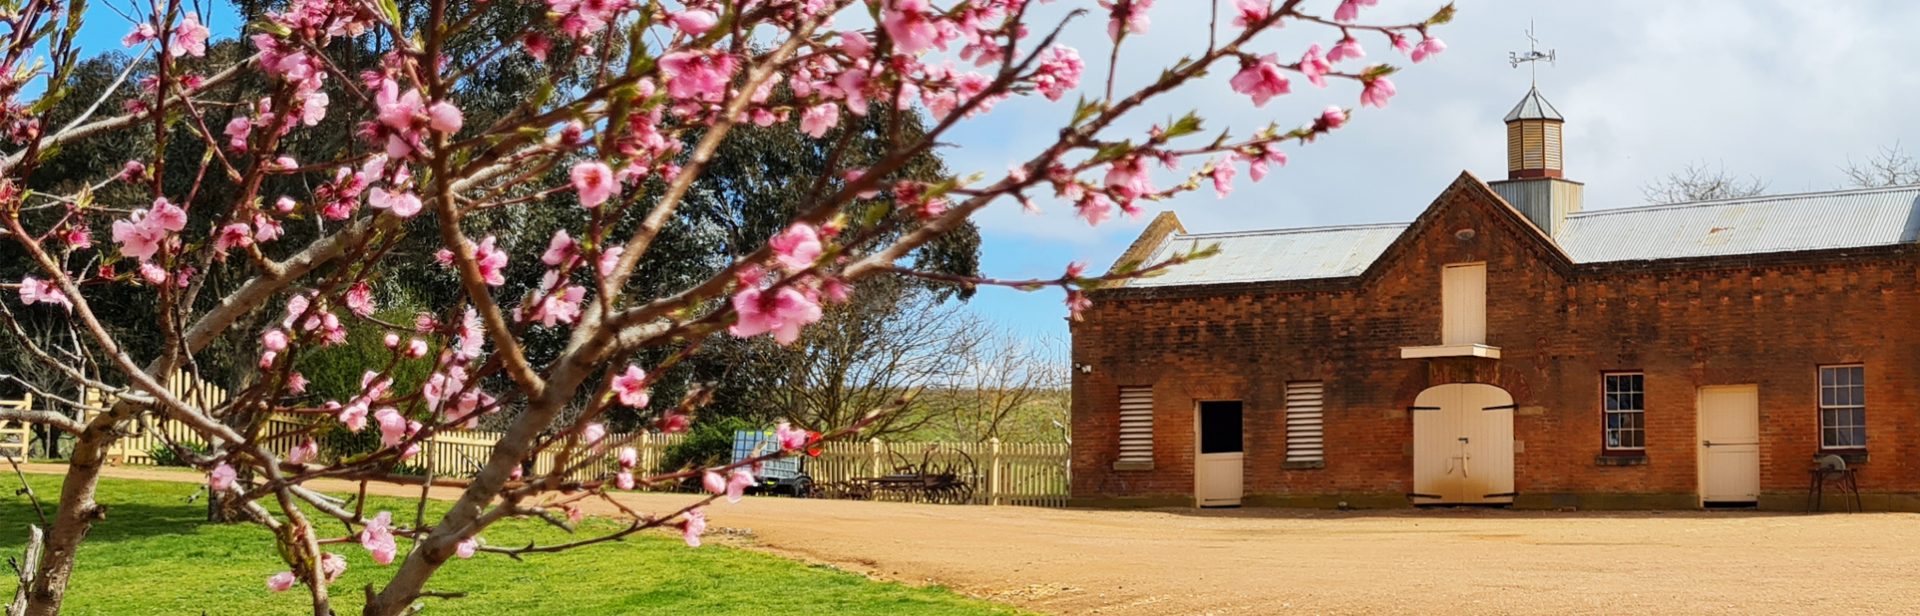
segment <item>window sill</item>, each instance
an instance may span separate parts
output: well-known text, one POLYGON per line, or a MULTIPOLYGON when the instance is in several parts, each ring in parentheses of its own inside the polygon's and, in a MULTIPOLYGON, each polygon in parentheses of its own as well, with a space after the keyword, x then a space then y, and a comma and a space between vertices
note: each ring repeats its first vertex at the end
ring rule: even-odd
POLYGON ((1641 454, 1602 454, 1595 457, 1595 466, 1635 466, 1646 465, 1650 462, 1648 456, 1641 454))
POLYGON ((1144 462, 1132 461, 1116 461, 1113 466, 1113 470, 1118 471, 1149 471, 1153 470, 1154 466, 1153 462, 1149 461, 1144 462))
POLYGON ((1867 450, 1826 450, 1816 453, 1813 457, 1815 462, 1828 455, 1835 455, 1839 456, 1850 466, 1868 463, 1870 458, 1867 450))
POLYGON ((1325 461, 1289 461, 1283 463, 1282 468, 1289 470, 1325 469, 1325 461))

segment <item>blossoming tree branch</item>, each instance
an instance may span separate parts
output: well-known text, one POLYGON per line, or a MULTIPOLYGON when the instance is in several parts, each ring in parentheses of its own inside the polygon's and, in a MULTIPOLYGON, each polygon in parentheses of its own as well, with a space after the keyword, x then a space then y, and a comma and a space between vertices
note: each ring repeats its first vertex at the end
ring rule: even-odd
POLYGON ((123 43, 147 68, 112 84, 133 94, 119 109, 99 102, 55 126, 46 110, 70 88, 80 20, 99 16, 80 1, 18 0, 5 15, 4 120, 10 142, 0 161, 0 235, 31 260, 32 273, 7 283, 6 331, 71 390, 14 380, 56 400, 58 391, 100 391, 94 412, 77 418, 46 410, 0 410, 0 418, 46 424, 73 436, 72 458, 38 565, 26 573, 25 614, 56 614, 75 568, 77 549, 111 497, 95 492, 108 448, 131 427, 162 418, 189 427, 209 449, 176 451, 205 472, 221 509, 270 529, 285 568, 259 573, 271 591, 303 590, 316 614, 332 614, 330 585, 347 566, 340 550, 364 550, 393 574, 382 588, 364 588, 366 615, 414 610, 436 572, 460 559, 568 549, 666 526, 697 546, 711 502, 738 499, 760 460, 796 454, 862 426, 779 426, 778 445, 754 460, 643 477, 633 448, 604 426, 612 409, 642 413, 658 431, 683 430, 704 398, 651 399, 656 376, 715 336, 768 337, 786 345, 871 276, 920 276, 952 282, 1063 289, 1070 314, 1087 306, 1086 290, 1204 256, 1204 251, 1091 276, 1077 263, 1056 279, 1006 280, 918 271, 904 259, 988 207, 1070 207, 1090 225, 1207 184, 1224 197, 1242 165, 1255 182, 1299 147, 1349 122, 1349 106, 1205 136, 1197 113, 1131 135, 1115 127, 1155 99, 1199 88, 1206 73, 1232 73, 1228 86, 1260 107, 1305 83, 1362 106, 1385 107, 1395 92, 1388 64, 1370 64, 1366 44, 1390 46, 1418 61, 1445 48, 1427 29, 1452 17, 1448 6, 1418 24, 1363 24, 1373 0, 1213 2, 1212 36, 1133 91, 1083 75, 1083 52, 1060 42, 1076 17, 1105 21, 1108 59, 1151 28, 1152 0, 1099 0, 1060 22, 1035 20, 1030 0, 546 0, 543 20, 523 21, 482 55, 450 62, 449 45, 506 2, 296 0, 248 27, 245 53, 223 63, 210 55, 207 22, 176 0, 155 0, 142 8, 123 43), (792 125, 828 150, 827 166, 783 230, 703 279, 663 293, 637 293, 629 282, 736 127, 792 125), (1061 103, 1057 139, 1001 172, 906 180, 901 169, 961 126, 1014 96, 1061 103), (482 537, 500 519, 534 517, 571 529, 585 501, 694 476, 710 493, 674 511, 631 512, 625 530, 564 545, 491 546, 482 537), (28 190, 50 153, 86 140, 151 132, 151 149, 67 192, 28 190), (357 393, 329 400, 309 393, 298 358, 345 342, 350 328, 383 330, 388 357, 366 363, 357 393), (422 486, 455 484, 465 489, 444 515, 366 510, 305 487, 318 477, 422 486), (168 374, 196 371, 216 339, 233 333, 257 342, 251 376, 216 406, 168 390, 168 374), (514 58, 543 64, 548 77, 495 120, 469 122, 461 99, 480 67, 514 58), (434 434, 488 419, 505 432, 477 471, 399 474, 434 434), (458 294, 396 321, 374 283, 402 262, 429 257, 458 277, 458 294), (375 452, 324 460, 312 433, 294 433, 291 447, 269 447, 262 426, 273 415, 380 437, 375 452), (513 251, 502 211, 576 209, 578 221, 536 246, 513 251), (844 162, 851 119, 917 123, 917 107, 931 122, 893 132, 869 165, 844 162), (157 341, 129 342, 101 320, 107 296, 149 305, 157 341), (341 115, 358 127, 325 159, 295 160, 288 145, 341 115), (267 76, 265 96, 222 100, 218 86, 248 74, 267 76), (553 359, 535 359, 526 345, 537 334, 565 341, 553 359), (621 470, 589 481, 567 477, 609 456, 621 470), (48 315, 68 329, 78 353, 49 344, 48 315), (509 264, 538 262, 538 280, 509 286, 509 264), (114 185, 139 191, 138 202, 104 202, 95 195, 114 185), (1280 49, 1278 29, 1318 40, 1300 49, 1280 49), (431 375, 416 386, 398 386, 397 372, 413 366, 431 375), (543 451, 558 456, 551 473, 522 472, 543 451), (406 249, 409 238, 438 246, 429 256, 406 249), (378 49, 377 60, 354 63, 351 49, 378 49))

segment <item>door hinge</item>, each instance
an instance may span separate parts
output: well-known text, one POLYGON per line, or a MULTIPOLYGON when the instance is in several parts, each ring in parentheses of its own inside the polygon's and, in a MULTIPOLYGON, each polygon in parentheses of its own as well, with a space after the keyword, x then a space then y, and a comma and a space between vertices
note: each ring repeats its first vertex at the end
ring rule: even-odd
POLYGON ((1408 406, 1408 411, 1439 411, 1444 409, 1441 407, 1433 406, 1408 406))
POLYGON ((1517 497, 1517 492, 1506 492, 1502 493, 1487 494, 1482 497, 1484 498, 1490 498, 1513 497, 1517 497))
POLYGON ((1484 407, 1482 411, 1509 410, 1517 409, 1517 404, 1507 404, 1498 406, 1484 407))

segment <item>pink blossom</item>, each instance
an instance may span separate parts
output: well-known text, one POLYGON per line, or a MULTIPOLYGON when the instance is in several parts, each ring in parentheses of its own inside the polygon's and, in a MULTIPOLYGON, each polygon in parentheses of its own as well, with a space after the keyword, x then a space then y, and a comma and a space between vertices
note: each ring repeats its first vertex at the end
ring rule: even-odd
POLYGON ((1352 59, 1360 59, 1365 57, 1365 53, 1357 39, 1347 35, 1326 53, 1326 59, 1330 62, 1339 62, 1352 59))
POLYGON ((378 187, 369 190, 367 204, 376 209, 388 210, 397 217, 404 218, 410 218, 418 214, 423 209, 423 203, 419 197, 410 191, 390 192, 378 187))
POLYGON ((1324 75, 1331 70, 1331 65, 1321 54, 1321 47, 1317 44, 1311 44, 1299 64, 1301 72, 1307 77, 1310 82, 1319 87, 1325 87, 1326 83, 1324 75))
POLYGON ((195 57, 204 57, 206 52, 206 42, 210 33, 208 28, 201 24, 196 14, 189 12, 182 22, 174 28, 172 41, 169 47, 169 52, 172 57, 180 57, 184 55, 191 55, 195 57))
POLYGON ((254 234, 253 239, 262 243, 274 241, 284 234, 284 228, 279 221, 265 214, 256 214, 253 223, 254 234))
POLYGON ((72 305, 68 297, 61 291, 57 285, 49 281, 43 281, 31 276, 27 276, 22 279, 18 289, 22 304, 29 305, 37 303, 42 303, 61 306, 71 313, 72 305))
POLYGON ((631 490, 635 488, 635 480, 631 472, 627 470, 622 470, 615 474, 615 485, 618 489, 625 490, 631 490))
POLYGON ((789 286, 768 294, 757 288, 744 289, 734 296, 732 303, 739 320, 729 328, 729 332, 736 337, 745 338, 772 332, 778 344, 787 345, 797 340, 802 327, 820 320, 822 312, 817 300, 789 286))
POLYGON ((267 350, 276 352, 283 351, 288 347, 288 338, 285 332, 279 329, 274 329, 266 331, 262 336, 262 344, 267 350))
POLYGON ((618 451, 617 458, 618 464, 625 469, 630 469, 637 466, 638 458, 638 454, 636 449, 632 447, 623 447, 618 451))
POLYGON ((704 472, 702 478, 702 484, 706 491, 712 494, 717 495, 726 493, 728 489, 728 480, 719 473, 709 469, 704 472))
POLYGON ((426 341, 419 338, 410 339, 404 352, 404 356, 410 359, 418 359, 424 357, 427 353, 429 349, 426 341))
POLYGON ((283 571, 268 578, 266 584, 268 589, 273 592, 282 592, 287 590, 294 586, 297 580, 294 574, 289 571, 283 571))
POLYGON ((400 343, 400 340, 398 334, 393 332, 387 332, 383 338, 383 345, 389 349, 397 349, 400 343))
POLYGON ((840 49, 851 58, 856 60, 866 58, 871 51, 872 43, 863 32, 852 30, 840 32, 840 49))
POLYGON ((622 404, 634 408, 644 408, 650 403, 649 393, 646 387, 646 374, 644 370, 637 366, 629 364, 624 373, 614 377, 611 384, 613 390, 622 404))
POLYGON ((367 405, 363 402, 356 402, 341 409, 337 415, 337 419, 352 432, 358 433, 366 426, 368 410, 367 405))
POLYGON ((618 192, 618 184, 610 168, 605 164, 596 160, 577 163, 572 168, 570 172, 571 183, 577 193, 581 206, 588 208, 594 208, 607 200, 618 192))
POLYGON ((664 433, 672 434, 686 432, 690 426, 690 419, 688 415, 684 413, 672 413, 670 412, 661 418, 658 423, 659 430, 664 433))
POLYGON ((468 537, 460 541, 456 546, 456 556, 463 559, 471 559, 475 554, 479 545, 478 537, 468 537))
POLYGON ((1414 48, 1414 44, 1406 37, 1396 33, 1389 33, 1391 46, 1398 51, 1404 54, 1410 54, 1414 48))
POLYGON ((699 36, 705 33, 717 24, 718 18, 713 12, 706 10, 691 10, 670 15, 669 20, 675 28, 691 36, 699 36))
POLYGON ((1348 118, 1347 112, 1338 106, 1329 106, 1323 112, 1316 122, 1316 128, 1323 130, 1333 130, 1342 127, 1346 122, 1348 118))
POLYGON ((433 103, 426 111, 428 116, 428 125, 431 129, 445 133, 454 133, 459 131, 463 124, 463 114, 459 109, 445 100, 433 103))
POLYGON ((584 517, 584 511, 576 506, 568 505, 565 508, 566 516, 570 522, 577 523, 581 521, 584 517))
POLYGON ((823 251, 817 228, 804 222, 796 222, 785 231, 773 237, 769 242, 769 247, 774 251, 776 263, 789 272, 799 272, 809 268, 819 259, 823 251))
POLYGON ((598 449, 604 445, 603 441, 607 437, 607 433, 604 423, 588 423, 582 430, 580 437, 582 443, 594 449, 598 449))
POLYGON ((359 281, 350 286, 345 295, 345 304, 353 313, 364 318, 372 316, 377 310, 373 300, 371 287, 366 281, 359 281))
POLYGON ((1269 168, 1269 163, 1280 166, 1286 165, 1288 159, 1285 153, 1272 144, 1268 143, 1260 146, 1258 150, 1250 154, 1244 153, 1240 156, 1247 159, 1249 164, 1249 177, 1258 183, 1267 175, 1269 168))
POLYGON ((252 125, 250 118, 246 116, 240 116, 232 119, 224 129, 224 133, 229 139, 229 147, 235 150, 246 151, 252 125))
POLYGON ((382 407, 373 413, 373 417, 377 423, 381 433, 382 446, 392 447, 401 443, 406 437, 407 420, 392 407, 382 407))
POLYGON ((624 252, 624 246, 616 246, 605 249, 598 258, 596 270, 601 277, 611 276, 617 266, 620 259, 624 252))
POLYGON ((233 487, 237 476, 235 469, 225 462, 220 462, 211 472, 209 478, 209 489, 215 493, 227 491, 233 487))
POLYGON ((1138 156, 1128 156, 1111 163, 1105 179, 1108 188, 1121 198, 1129 201, 1156 192, 1150 181, 1146 158, 1138 156))
POLYGON ((1236 15, 1233 22, 1235 26, 1245 28, 1267 18, 1271 11, 1269 0, 1234 0, 1236 15))
POLYGON ((160 229, 169 232, 178 232, 184 229, 187 221, 187 214, 183 209, 162 197, 155 200, 149 214, 150 221, 158 225, 160 229))
POLYGON ((124 163, 121 173, 116 178, 132 182, 139 181, 146 176, 146 166, 141 161, 135 160, 129 160, 124 163))
POLYGON ((77 224, 66 227, 60 234, 60 239, 74 249, 84 249, 92 246, 90 229, 86 226, 77 224))
POLYGON ((1378 0, 1342 0, 1334 15, 1335 21, 1348 22, 1357 20, 1360 8, 1374 6, 1378 4, 1378 0))
POLYGON ((1100 0, 1099 5, 1110 10, 1108 33, 1111 39, 1117 42, 1121 39, 1124 33, 1141 34, 1146 33, 1150 24, 1146 11, 1151 8, 1153 0, 1100 0))
POLYGON ((318 450, 318 444, 312 437, 304 438, 301 443, 290 449, 286 459, 289 463, 298 464, 305 464, 317 460, 318 450))
POLYGON ((560 229, 554 234, 541 258, 544 264, 557 267, 572 261, 577 256, 578 246, 576 241, 572 239, 565 229, 560 229))
POLYGON ((326 92, 316 90, 299 94, 299 106, 301 123, 309 127, 317 125, 325 116, 330 99, 326 92))
POLYGON ((1075 204, 1078 216, 1087 221, 1090 226, 1097 226, 1111 217, 1114 204, 1105 194, 1089 192, 1075 204))
POLYGON ((839 106, 830 102, 808 107, 801 115, 800 124, 802 131, 815 138, 820 138, 837 125, 839 118, 839 106))
POLYGON ((390 511, 382 511, 373 518, 366 521, 364 528, 359 534, 359 543, 369 551, 374 561, 383 565, 390 564, 398 552, 394 537, 390 511))
POLYGON ((1257 107, 1263 107, 1270 98, 1290 93, 1290 84, 1282 74, 1275 54, 1268 54, 1255 62, 1243 64, 1242 70, 1231 79, 1230 84, 1233 90, 1250 96, 1257 107))
POLYGON ((881 22, 893 42, 895 52, 909 55, 916 54, 941 43, 938 16, 927 0, 890 0, 882 10, 881 22))
POLYGON ((306 392, 307 380, 301 373, 295 372, 290 374, 287 380, 287 385, 289 392, 296 394, 302 394, 306 392))
POLYGON ((776 425, 775 436, 783 450, 795 450, 805 447, 809 442, 809 431, 793 427, 789 422, 781 421, 776 425))
POLYGON ((331 553, 323 553, 321 560, 321 571, 326 582, 331 583, 337 580, 347 570, 348 564, 344 557, 331 553))
POLYGON ((1437 55, 1446 49, 1445 43, 1440 39, 1436 37, 1425 37, 1413 50, 1411 54, 1412 62, 1419 63, 1431 56, 1437 55))
POLYGON ((1227 160, 1221 160, 1214 163, 1210 172, 1211 178, 1218 197, 1224 199, 1232 192, 1231 182, 1235 174, 1234 166, 1227 160))
POLYGON ((163 268, 156 264, 151 262, 144 262, 139 267, 139 272, 144 280, 151 284, 158 285, 165 283, 168 277, 167 271, 163 268))
POLYGON ((504 250, 495 247, 496 238, 490 234, 484 238, 476 248, 475 253, 478 268, 485 283, 490 286, 499 286, 505 283, 504 271, 508 262, 508 257, 504 250))
POLYGON ((1035 87, 1050 101, 1057 101, 1078 86, 1084 67, 1083 63, 1075 48, 1055 44, 1048 52, 1046 58, 1037 70, 1033 79, 1035 87))
POLYGON ((529 56, 540 62, 545 62, 548 54, 551 49, 551 40, 543 34, 535 32, 527 35, 521 39, 522 46, 529 56))
POLYGON ((1361 98, 1361 106, 1372 106, 1385 109, 1390 98, 1397 92, 1391 81, 1384 77, 1377 77, 1365 82, 1365 86, 1361 98))
POLYGON ((661 57, 658 63, 663 73, 668 76, 667 85, 669 94, 673 99, 715 102, 720 100, 736 68, 736 62, 732 56, 716 51, 677 51, 661 57))
POLYGON ((253 231, 246 223, 233 223, 222 228, 215 237, 215 249, 218 254, 223 255, 232 248, 248 246, 252 244, 253 231))
POLYGON ((1084 311, 1091 307, 1092 303, 1081 290, 1069 290, 1066 295, 1065 304, 1068 307, 1071 319, 1076 321, 1081 320, 1084 311))
MULTIPOLYGON (((527 320, 537 320, 549 328, 562 324, 571 324, 579 317, 586 290, 582 285, 569 285, 557 291, 543 291, 535 301, 532 313, 527 316, 527 320)), ((546 282, 542 285, 542 289, 550 289, 552 285, 557 283, 557 274, 550 270, 546 275, 546 282)))
POLYGON ((683 539, 688 546, 698 548, 701 544, 701 536, 706 531, 707 523, 704 512, 701 508, 696 507, 683 515, 682 528, 683 539))
POLYGON ((754 485, 755 480, 751 472, 743 468, 735 468, 728 476, 725 488, 727 500, 731 503, 738 503, 743 497, 746 489, 754 485))
POLYGON ((275 210, 281 213, 291 213, 297 206, 297 202, 287 196, 280 196, 275 203, 275 210))
POLYGON ((153 40, 157 38, 157 30, 151 22, 144 22, 137 25, 135 29, 125 36, 122 40, 123 45, 127 47, 132 47, 153 40))

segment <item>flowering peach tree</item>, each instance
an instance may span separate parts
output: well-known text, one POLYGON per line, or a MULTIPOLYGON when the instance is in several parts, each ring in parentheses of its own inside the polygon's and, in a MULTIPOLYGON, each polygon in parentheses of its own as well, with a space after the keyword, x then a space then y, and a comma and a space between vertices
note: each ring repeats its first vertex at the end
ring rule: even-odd
MULTIPOLYGON (((76 565, 76 549, 104 510, 95 490, 108 448, 133 425, 161 418, 189 427, 210 449, 186 453, 224 510, 271 529, 285 567, 258 574, 270 591, 303 590, 317 614, 331 614, 329 586, 347 566, 340 550, 364 550, 393 573, 383 588, 366 588, 366 615, 413 611, 435 572, 459 559, 567 549, 667 527, 697 546, 715 499, 738 500, 759 459, 643 477, 632 447, 604 427, 609 410, 641 413, 657 431, 683 430, 703 398, 652 399, 655 376, 715 336, 764 337, 787 345, 864 280, 882 276, 954 278, 905 266, 905 257, 990 207, 1070 207, 1090 225, 1205 185, 1225 196, 1240 166, 1257 182, 1289 152, 1347 124, 1352 109, 1336 105, 1307 117, 1205 135, 1195 113, 1132 134, 1116 127, 1153 99, 1206 89, 1205 74, 1232 74, 1226 86, 1261 107, 1307 83, 1363 106, 1385 107, 1395 91, 1388 64, 1372 64, 1363 45, 1384 44, 1420 60, 1445 48, 1427 29, 1451 19, 1451 6, 1416 24, 1363 24, 1371 0, 1235 0, 1210 3, 1212 34, 1137 90, 1115 90, 1115 78, 1084 75, 1083 52, 1060 42, 1077 17, 1104 24, 1110 60, 1128 40, 1149 33, 1153 0, 1087 1, 1062 20, 1037 20, 1032 0, 544 0, 543 14, 477 57, 451 62, 446 47, 488 12, 518 8, 508 1, 293 0, 248 28, 244 58, 211 63, 208 27, 178 0, 151 0, 123 42, 150 69, 124 85, 136 94, 119 108, 97 104, 55 126, 45 120, 80 56, 75 32, 97 12, 78 0, 12 0, 0 17, 10 29, 0 69, 7 147, 0 159, 0 238, 31 260, 31 274, 4 282, 6 328, 28 355, 76 387, 104 393, 87 416, 31 409, 0 411, 0 418, 44 424, 74 436, 72 458, 38 565, 23 573, 25 614, 56 614, 76 565), (707 277, 666 293, 634 293, 630 280, 735 127, 793 125, 831 154, 785 229, 707 277), (998 174, 956 174, 930 181, 902 179, 901 167, 1014 97, 1060 102, 1058 137, 998 174), (560 545, 491 547, 480 538, 498 520, 533 516, 570 529, 586 500, 694 477, 710 493, 670 512, 628 512, 624 530, 560 545), (125 131, 152 131, 152 151, 132 152, 124 167, 64 192, 27 190, 43 159, 61 147, 125 131), (463 486, 459 499, 438 519, 350 507, 305 485, 316 478, 463 486), (350 327, 383 329, 389 357, 366 364, 358 392, 335 400, 309 394, 297 358, 344 342, 350 327), (214 339, 234 333, 255 342, 252 377, 215 406, 177 396, 164 382, 175 371, 193 372, 214 339), (479 68, 511 57, 544 64, 550 77, 495 120, 470 122, 459 98, 479 68), (505 431, 478 470, 420 477, 397 473, 434 434, 485 419, 505 431), (457 277, 459 293, 395 320, 374 283, 405 261, 430 259, 457 277), (859 168, 841 161, 848 119, 915 107, 932 119, 859 168), (299 416, 312 425, 378 432, 376 452, 326 461, 310 433, 271 447, 260 428, 262 416, 299 416), (129 345, 101 322, 99 296, 138 297, 159 332, 158 344, 129 345), (582 222, 515 252, 502 211, 571 208, 582 222), (355 128, 345 147, 322 160, 295 160, 287 145, 327 119, 346 116, 355 128), (269 79, 263 97, 222 101, 215 87, 247 73, 269 79), (347 72, 343 40, 381 50, 370 70, 347 72), (78 354, 30 330, 50 317, 71 327, 78 354), (556 357, 536 360, 526 342, 535 333, 565 340, 556 357), (103 203, 94 194, 118 182, 147 195, 136 202, 103 203), (610 456, 621 470, 582 482, 573 472, 610 456), (535 262, 538 280, 509 286, 510 264, 535 262), (1299 50, 1279 49, 1282 24, 1295 36, 1322 39, 1299 50), (561 461, 551 473, 522 473, 543 452, 561 461), (406 366, 431 375, 414 386, 394 378, 406 366), (425 255, 399 248, 409 236, 438 247, 425 255), (208 193, 211 177, 235 189, 208 193), (195 160, 190 174, 162 171, 195 160), (192 143, 167 143, 181 129, 192 143)), ((1056 279, 960 278, 961 283, 1063 289, 1071 315, 1088 305, 1084 290, 1202 256, 1192 253, 1095 276, 1072 264, 1056 279)), ((860 423, 780 428, 775 458, 860 430, 860 423)))

